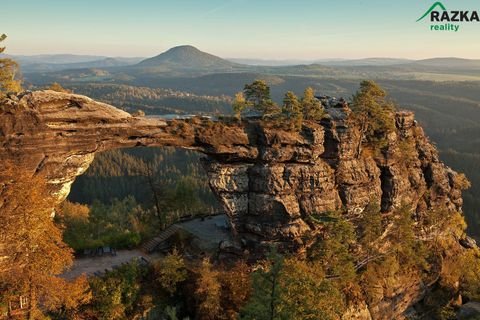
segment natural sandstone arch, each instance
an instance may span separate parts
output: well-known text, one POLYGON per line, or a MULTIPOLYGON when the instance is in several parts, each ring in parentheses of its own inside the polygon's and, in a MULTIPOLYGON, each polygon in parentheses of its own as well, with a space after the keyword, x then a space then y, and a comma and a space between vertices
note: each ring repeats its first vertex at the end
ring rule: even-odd
MULTIPOLYGON (((357 148, 362 137, 358 129, 348 121, 349 109, 343 104, 331 104, 327 110, 331 116, 320 123, 306 122, 299 133, 276 128, 269 128, 260 121, 253 119, 241 122, 215 122, 199 118, 166 121, 133 116, 106 104, 78 95, 48 91, 37 91, 10 97, 0 103, 0 170, 5 161, 12 161, 36 174, 45 174, 52 191, 59 202, 65 199, 75 178, 86 170, 97 152, 111 149, 139 146, 172 146, 197 150, 208 157, 203 162, 212 190, 224 206, 239 239, 245 243, 280 242, 294 248, 303 246, 306 236, 315 234, 316 227, 309 218, 312 214, 345 208, 346 213, 359 213, 371 198, 382 200, 383 210, 388 211, 406 201, 419 211, 438 206, 445 206, 453 210, 461 210, 461 191, 453 183, 456 173, 439 162, 435 148, 428 142, 420 128, 415 128, 412 113, 397 113, 397 131, 389 138, 390 152, 380 159, 369 156, 359 156, 357 148), (398 143, 410 136, 415 144, 416 159, 407 164, 398 157, 398 143)), ((0 198, 5 184, 0 181, 0 198)))

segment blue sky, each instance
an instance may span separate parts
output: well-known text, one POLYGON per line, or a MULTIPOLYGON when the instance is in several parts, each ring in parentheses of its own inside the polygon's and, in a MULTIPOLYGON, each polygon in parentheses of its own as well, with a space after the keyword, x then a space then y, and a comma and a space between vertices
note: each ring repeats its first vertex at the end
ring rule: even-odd
MULTIPOLYGON (((386 57, 419 58, 455 56, 469 58, 480 58, 480 23, 464 23, 458 33, 429 31, 429 21, 415 22, 432 4, 433 0, 362 1, 348 0, 210 0, 206 1, 180 0, 81 0, 2 0, 0 26, 0 32, 8 35, 7 52, 13 54, 67 53, 118 56, 153 56, 176 45, 191 44, 204 51, 224 57, 279 59, 304 59, 386 57)), ((449 9, 480 10, 480 0, 443 0, 443 4, 449 9)))

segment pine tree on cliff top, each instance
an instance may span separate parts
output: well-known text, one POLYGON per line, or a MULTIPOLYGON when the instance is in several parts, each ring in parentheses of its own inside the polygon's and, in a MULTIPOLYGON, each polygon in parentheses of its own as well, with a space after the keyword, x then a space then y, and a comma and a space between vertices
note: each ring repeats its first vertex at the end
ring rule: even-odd
POLYGON ((312 87, 307 87, 304 92, 304 96, 301 100, 301 103, 303 111, 304 118, 308 120, 315 120, 317 121, 322 119, 325 114, 325 111, 320 102, 314 95, 314 91, 312 87))
POLYGON ((255 80, 253 83, 245 85, 243 92, 244 94, 247 106, 252 108, 262 113, 263 116, 269 116, 274 115, 279 113, 280 111, 279 107, 275 104, 271 98, 270 92, 270 88, 265 81, 261 80, 255 80))
POLYGON ((367 141, 367 143, 376 148, 382 148, 386 146, 387 142, 386 135, 395 129, 394 112, 395 108, 393 104, 386 99, 386 92, 377 84, 373 81, 367 80, 369 81, 361 81, 360 88, 354 96, 353 95, 352 106, 354 120, 359 123, 362 131, 367 141))
POLYGON ((297 97, 292 91, 288 91, 285 95, 283 101, 282 113, 287 116, 293 126, 293 129, 300 130, 302 126, 303 118, 304 118, 302 110, 302 106, 297 97))
MULTIPOLYGON (((16 78, 19 68, 17 63, 11 59, 7 58, 0 58, 0 99, 4 97, 6 93, 11 92, 17 92, 21 91, 21 81, 16 78)), ((6 35, 2 34, 0 37, 0 43, 6 39, 6 35)), ((0 54, 5 51, 5 47, 0 47, 0 54)))

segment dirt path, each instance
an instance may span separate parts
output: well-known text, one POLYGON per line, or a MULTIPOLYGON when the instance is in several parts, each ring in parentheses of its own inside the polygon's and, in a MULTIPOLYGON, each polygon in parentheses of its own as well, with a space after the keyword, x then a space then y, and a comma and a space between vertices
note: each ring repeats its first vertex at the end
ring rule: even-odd
MULTIPOLYGON (((192 243, 201 250, 217 250, 219 243, 223 240, 231 241, 231 232, 228 228, 228 218, 223 214, 219 215, 193 219, 189 221, 178 223, 174 225, 183 229, 193 236, 192 243)), ((147 254, 139 249, 132 250, 118 250, 116 255, 105 254, 99 257, 87 257, 75 258, 72 268, 61 276, 67 279, 72 279, 79 276, 84 273, 88 275, 93 275, 96 273, 103 273, 107 270, 111 270, 116 266, 129 262, 133 259, 142 257, 148 261, 155 260, 163 255, 159 252, 154 252, 147 254)))
POLYGON ((135 258, 139 258, 142 257, 149 261, 151 259, 145 254, 139 250, 119 250, 115 256, 107 254, 103 256, 99 257, 84 257, 75 259, 74 263, 71 269, 61 276, 67 279, 72 279, 79 276, 84 273, 88 275, 92 275, 96 272, 104 272, 107 268, 107 270, 111 270, 115 266, 119 266, 124 263, 128 262, 135 258))

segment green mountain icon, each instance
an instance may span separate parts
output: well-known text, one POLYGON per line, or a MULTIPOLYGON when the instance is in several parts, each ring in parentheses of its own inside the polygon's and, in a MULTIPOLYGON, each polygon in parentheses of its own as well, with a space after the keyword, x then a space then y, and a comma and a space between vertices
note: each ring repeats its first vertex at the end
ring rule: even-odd
POLYGON ((425 12, 426 13, 415 22, 417 22, 423 19, 428 15, 438 6, 444 11, 446 11, 446 9, 444 5, 440 2, 436 2, 425 12))

